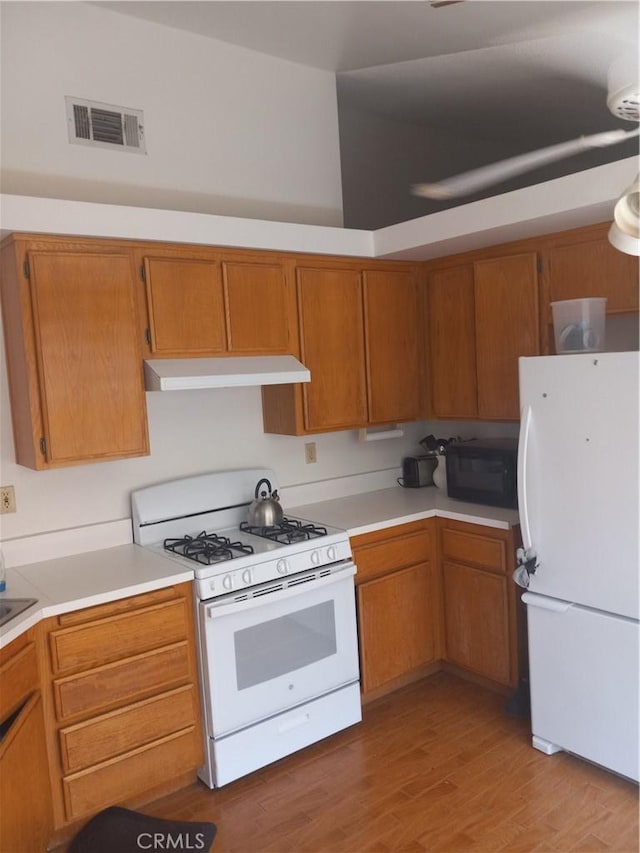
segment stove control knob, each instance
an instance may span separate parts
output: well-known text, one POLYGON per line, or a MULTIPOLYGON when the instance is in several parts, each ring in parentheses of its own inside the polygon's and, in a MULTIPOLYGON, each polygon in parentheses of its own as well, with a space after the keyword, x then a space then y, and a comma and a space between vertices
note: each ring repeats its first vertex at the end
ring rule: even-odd
POLYGON ((327 558, 331 561, 335 561, 337 558, 337 554, 336 549, 334 546, 330 546, 327 550, 327 558))
POLYGON ((289 570, 288 562, 284 559, 279 559, 276 564, 276 568, 279 574, 286 575, 289 570))
POLYGON ((222 580, 222 585, 224 589, 228 591, 232 590, 233 586, 233 583, 231 575, 225 575, 222 580))
POLYGON ((318 550, 313 550, 310 555, 311 563, 314 565, 319 565, 320 563, 321 558, 320 553, 318 550))
POLYGON ((249 569, 245 569, 242 573, 242 582, 246 585, 250 585, 252 582, 251 570, 249 569))

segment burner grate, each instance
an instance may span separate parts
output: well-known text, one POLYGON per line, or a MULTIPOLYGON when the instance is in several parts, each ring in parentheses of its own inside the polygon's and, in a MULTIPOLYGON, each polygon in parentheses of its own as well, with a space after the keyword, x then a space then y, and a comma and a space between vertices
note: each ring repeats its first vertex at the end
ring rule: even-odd
POLYGON ((292 544, 321 537, 327 535, 327 528, 295 519, 284 518, 279 524, 267 527, 253 526, 244 521, 240 525, 240 530, 282 544, 292 544))
POLYGON ((209 565, 230 560, 237 556, 254 554, 254 550, 251 546, 245 545, 240 542, 233 542, 227 537, 203 531, 194 537, 187 535, 181 538, 169 538, 164 540, 164 548, 187 558, 205 565, 209 565))

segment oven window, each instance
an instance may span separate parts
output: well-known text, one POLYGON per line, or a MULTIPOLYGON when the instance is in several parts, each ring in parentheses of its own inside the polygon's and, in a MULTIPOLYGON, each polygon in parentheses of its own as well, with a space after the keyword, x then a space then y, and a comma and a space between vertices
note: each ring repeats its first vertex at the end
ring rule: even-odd
POLYGON ((337 649, 335 621, 334 600, 328 601, 237 631, 234 636, 237 689, 242 690, 273 679, 314 663, 335 654, 337 649))

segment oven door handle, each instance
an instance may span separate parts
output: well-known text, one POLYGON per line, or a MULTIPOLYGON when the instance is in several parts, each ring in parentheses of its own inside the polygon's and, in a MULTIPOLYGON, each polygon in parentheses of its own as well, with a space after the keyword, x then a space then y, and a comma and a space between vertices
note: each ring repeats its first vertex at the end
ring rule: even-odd
MULTIPOLYGON (((205 603, 206 619, 214 619, 240 612, 244 612, 257 607, 261 607, 270 602, 280 601, 303 594, 307 590, 315 590, 332 585, 355 575, 357 571, 356 565, 350 560, 344 566, 328 575, 305 582, 299 582, 281 589, 277 589, 277 582, 274 582, 275 589, 272 593, 267 592, 251 598, 238 600, 233 596, 221 598, 219 602, 205 603)), ((296 575, 292 575, 290 579, 295 579, 296 575)), ((237 595, 243 595, 240 590, 237 595)))

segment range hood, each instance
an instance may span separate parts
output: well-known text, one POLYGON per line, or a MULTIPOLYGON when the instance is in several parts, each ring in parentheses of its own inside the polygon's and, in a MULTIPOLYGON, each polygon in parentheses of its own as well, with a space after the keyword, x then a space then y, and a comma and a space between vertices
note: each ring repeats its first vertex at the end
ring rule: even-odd
POLYGON ((144 360, 145 387, 147 391, 187 390, 297 383, 310 381, 310 371, 293 356, 283 355, 279 356, 160 359, 144 360))

